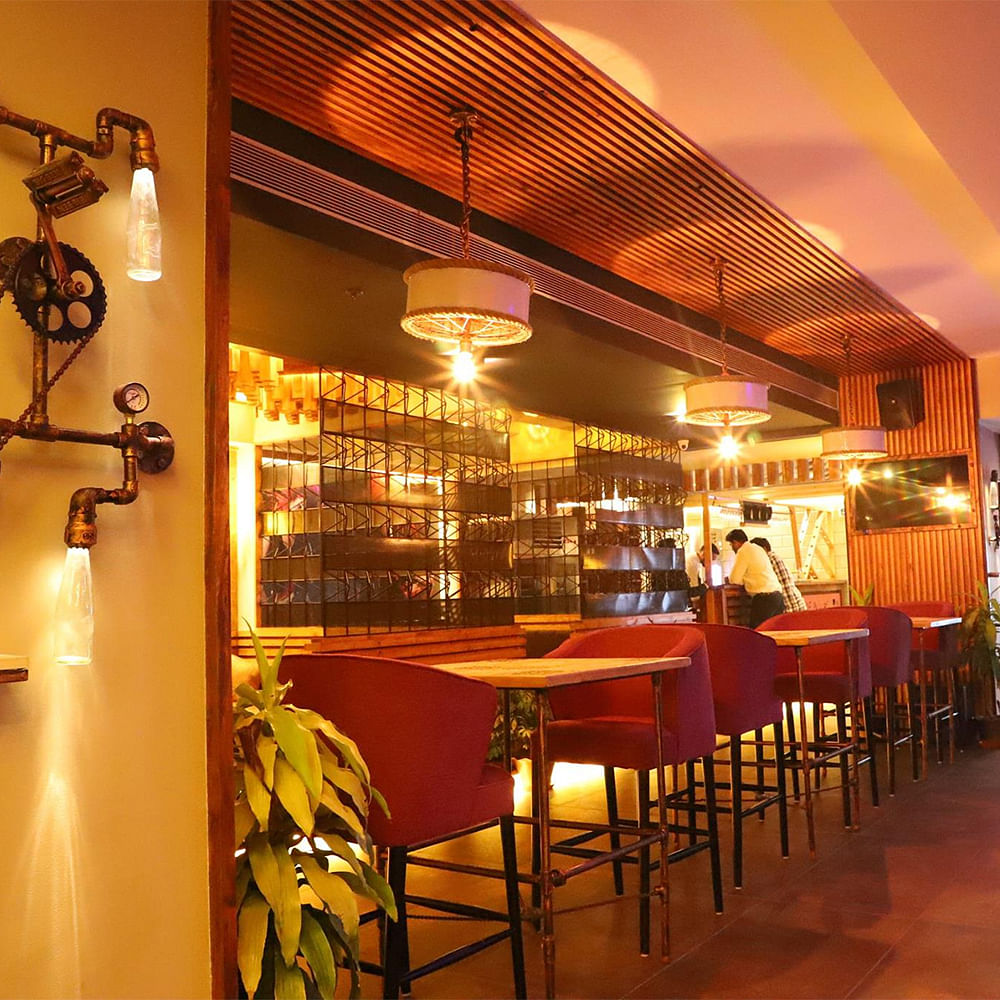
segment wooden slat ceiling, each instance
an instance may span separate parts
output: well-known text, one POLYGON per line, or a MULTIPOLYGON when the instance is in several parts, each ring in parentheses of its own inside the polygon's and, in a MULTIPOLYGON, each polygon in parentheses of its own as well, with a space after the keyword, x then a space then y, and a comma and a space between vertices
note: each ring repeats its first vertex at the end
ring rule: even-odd
POLYGON ((291 3, 238 0, 233 5, 233 96, 456 198, 461 197, 458 155, 447 114, 455 105, 470 104, 482 117, 473 145, 473 207, 706 315, 718 315, 710 259, 719 254, 727 261, 726 283, 730 326, 831 373, 844 374, 842 338, 851 331, 855 372, 955 361, 964 355, 695 145, 510 3, 407 0, 291 3))

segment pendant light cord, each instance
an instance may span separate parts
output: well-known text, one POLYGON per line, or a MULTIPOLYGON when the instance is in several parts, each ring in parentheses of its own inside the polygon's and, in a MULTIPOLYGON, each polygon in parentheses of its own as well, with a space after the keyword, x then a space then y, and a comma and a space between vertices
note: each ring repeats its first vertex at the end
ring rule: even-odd
POLYGON ((854 396, 850 383, 852 364, 852 335, 850 331, 846 331, 843 337, 843 345, 845 357, 845 382, 847 389, 847 415, 846 426, 850 427, 855 425, 854 396))
POLYGON ((724 283, 725 260, 718 256, 712 260, 712 267, 715 277, 716 289, 719 307, 720 338, 721 350, 721 374, 725 377, 728 373, 726 350, 727 346, 727 316, 724 283))
POLYGON ((462 207, 460 222, 461 251, 463 258, 470 259, 471 182, 470 151, 474 123, 478 120, 476 114, 469 107, 453 110, 450 117, 457 125, 454 136, 460 147, 461 157, 462 207))

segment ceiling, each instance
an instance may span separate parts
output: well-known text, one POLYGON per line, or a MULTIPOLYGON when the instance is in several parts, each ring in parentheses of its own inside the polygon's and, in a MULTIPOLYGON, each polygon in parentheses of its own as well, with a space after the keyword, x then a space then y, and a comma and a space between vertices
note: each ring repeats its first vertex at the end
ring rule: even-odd
POLYGON ((520 6, 790 216, 828 229, 842 243, 842 257, 909 309, 937 318, 941 335, 971 357, 1000 351, 1000 120, 996 112, 996 53, 1000 43, 1000 3, 973 0, 848 0, 844 2, 772 2, 615 0, 611 3, 523 0, 520 6))
MULTIPOLYGON (((875 154, 854 152, 834 81, 857 98, 869 120, 868 143, 901 161, 920 143, 897 148, 896 120, 889 118, 883 135, 886 94, 861 88, 874 73, 839 78, 829 63, 853 37, 835 9, 821 3, 569 3, 541 0, 518 6, 492 0, 294 5, 239 0, 233 6, 233 92, 236 97, 449 195, 458 191, 457 156, 445 116, 450 106, 472 102, 484 120, 474 145, 474 203, 478 210, 693 310, 711 316, 718 311, 709 261, 718 254, 726 258, 729 319, 744 334, 832 374, 844 373, 842 337, 853 333, 856 370, 872 371, 960 358, 957 314, 946 311, 946 296, 914 297, 916 288, 950 289, 959 261, 932 264, 915 255, 921 225, 901 226, 900 190, 870 189, 863 203, 845 193, 875 154), (886 257, 862 258, 859 232, 845 225, 847 209, 883 234, 886 257), (846 230, 845 261, 771 202, 804 220, 846 230), (827 68, 825 102, 806 84, 815 64, 827 68), (940 314, 947 340, 909 310, 940 314), (821 10, 827 15, 815 37, 806 30, 821 10), (541 18, 568 41, 566 45, 528 15, 541 18), (822 213, 824 195, 842 210, 822 213)), ((942 218, 956 236, 981 248, 979 271, 988 264, 979 216, 964 202, 964 214, 942 218)), ((965 325, 981 330, 995 295, 979 272, 979 300, 969 291, 965 325)), ((939 175, 924 187, 940 194, 954 214, 961 200, 939 175)))

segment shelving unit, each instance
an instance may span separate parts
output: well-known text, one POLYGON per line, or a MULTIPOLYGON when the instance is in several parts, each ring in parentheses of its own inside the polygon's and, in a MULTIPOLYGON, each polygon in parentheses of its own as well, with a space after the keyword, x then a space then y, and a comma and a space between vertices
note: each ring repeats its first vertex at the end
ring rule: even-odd
POLYGON ((513 623, 511 472, 509 457, 510 412, 449 393, 395 381, 321 369, 319 438, 266 449, 262 458, 261 620, 263 625, 321 625, 328 635, 399 629, 504 625, 513 623))
POLYGON ((684 572, 682 475, 677 447, 669 442, 577 423, 573 428, 574 457, 520 464, 514 468, 514 568, 517 579, 517 614, 568 614, 586 617, 610 617, 683 611, 687 606, 687 578, 684 572))

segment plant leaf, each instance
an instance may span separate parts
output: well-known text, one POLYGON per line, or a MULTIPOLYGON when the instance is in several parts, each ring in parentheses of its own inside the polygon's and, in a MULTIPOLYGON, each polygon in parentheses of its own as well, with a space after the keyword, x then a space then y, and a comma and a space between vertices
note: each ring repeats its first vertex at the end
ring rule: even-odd
POLYGON ((397 910, 393 892, 384 878, 371 866, 363 862, 361 864, 366 884, 374 894, 373 898, 380 903, 390 919, 397 920, 397 910))
POLYGON ((363 826, 363 822, 358 816, 356 812, 341 801, 336 791, 328 785, 324 785, 321 802, 333 815, 341 820, 352 834, 362 843, 366 843, 366 834, 363 826))
POLYGON ((237 866, 236 889, 236 907, 238 912, 244 900, 250 884, 251 872, 245 853, 238 859, 237 866))
POLYGON ((268 822, 271 805, 271 793, 261 780, 252 766, 249 762, 245 762, 243 768, 243 775, 246 793, 246 800, 262 831, 266 832, 268 828, 268 822))
POLYGON ((306 1000, 304 977, 302 971, 294 961, 286 965, 279 956, 276 956, 275 965, 275 1000, 306 1000))
POLYGON ((280 652, 273 662, 269 660, 257 634, 254 629, 250 628, 250 632, 255 651, 261 682, 261 691, 265 703, 271 703, 274 696, 274 689, 278 671, 278 667, 285 644, 283 640, 280 652))
POLYGON ((263 781, 268 788, 274 788, 274 765, 278 747, 276 741, 262 732, 258 737, 256 745, 257 752, 264 769, 263 781))
POLYGON ((330 850, 330 854, 346 862, 357 875, 362 875, 360 863, 349 843, 343 838, 336 834, 322 834, 323 838, 330 850))
POLYGON ((298 712, 302 725, 311 730, 318 730, 324 734, 341 754, 347 764, 366 783, 370 781, 370 775, 366 764, 356 743, 338 729, 334 724, 317 713, 307 709, 299 709, 298 712))
POLYGON ((331 945, 322 927, 307 908, 302 915, 302 930, 300 942, 300 948, 309 965, 314 980, 323 1000, 334 1000, 337 982, 336 966, 331 945))
POLYGON ((288 761, 301 777, 311 795, 317 800, 321 797, 322 770, 314 736, 300 724, 297 713, 285 707, 274 705, 266 713, 279 747, 288 761))
POLYGON ((321 755, 322 768, 324 777, 332 784, 350 797, 361 815, 366 815, 368 806, 368 797, 366 793, 365 786, 354 772, 335 763, 331 757, 321 755))
POLYGON ((264 700, 260 692, 247 683, 243 682, 236 687, 235 692, 239 697, 261 709, 264 707, 264 700))
POLYGON ((235 842, 237 848, 242 846, 254 827, 256 820, 246 799, 242 798, 236 805, 234 810, 235 842))
POLYGON ((339 917, 350 940, 354 941, 358 933, 359 917, 356 898, 350 887, 340 873, 332 873, 324 870, 312 855, 300 855, 297 859, 304 875, 312 888, 333 914, 339 917))
POLYGON ((312 836, 315 823, 315 816, 305 786, 297 773, 282 756, 275 760, 274 775, 274 789, 281 804, 306 836, 312 836))
POLYGON ((237 958, 240 975, 249 998, 252 1000, 260 981, 262 965, 262 958, 267 936, 269 918, 271 910, 265 898, 252 887, 238 912, 237 923, 238 932, 237 947, 237 958))
POLYGON ((292 964, 299 949, 299 942, 301 927, 301 903, 298 890, 298 880, 295 864, 283 843, 270 845, 277 867, 280 890, 279 905, 275 907, 275 928, 281 947, 281 955, 286 965, 292 964))
POLYGON ((247 854, 255 883, 273 910, 278 913, 281 903, 281 884, 277 863, 266 834, 256 833, 247 838, 247 854))

